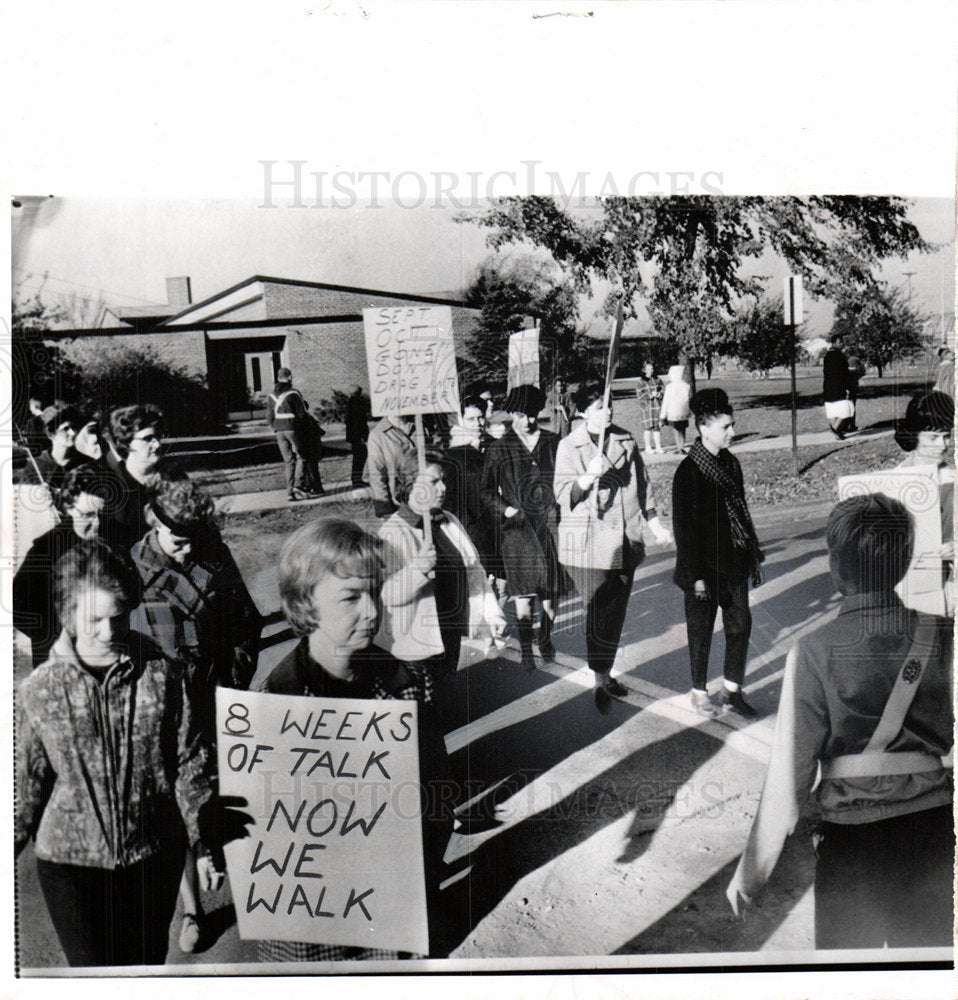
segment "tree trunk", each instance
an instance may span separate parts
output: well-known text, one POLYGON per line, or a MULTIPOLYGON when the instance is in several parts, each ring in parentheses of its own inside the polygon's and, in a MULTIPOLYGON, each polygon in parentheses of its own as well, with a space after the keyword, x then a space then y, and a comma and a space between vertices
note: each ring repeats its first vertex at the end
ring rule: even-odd
POLYGON ((876 365, 877 371, 877 377, 882 379, 883 375, 883 366, 879 364, 880 365, 876 365))

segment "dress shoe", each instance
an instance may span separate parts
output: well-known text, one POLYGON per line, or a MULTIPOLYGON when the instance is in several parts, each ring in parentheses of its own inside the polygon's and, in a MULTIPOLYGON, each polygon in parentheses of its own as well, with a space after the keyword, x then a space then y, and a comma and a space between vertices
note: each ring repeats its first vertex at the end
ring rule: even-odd
POLYGON ((753 719, 758 715, 757 711, 750 705, 745 700, 741 690, 731 691, 725 689, 722 694, 721 703, 726 710, 737 714, 746 719, 753 719))

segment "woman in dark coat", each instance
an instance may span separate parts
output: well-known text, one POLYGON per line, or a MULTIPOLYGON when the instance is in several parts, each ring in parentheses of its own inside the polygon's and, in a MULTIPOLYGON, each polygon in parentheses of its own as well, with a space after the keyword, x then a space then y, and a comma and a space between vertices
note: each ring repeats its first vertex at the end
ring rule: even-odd
POLYGON ((530 672, 536 668, 532 650, 532 603, 538 596, 542 606, 538 643, 540 653, 546 661, 554 659, 555 651, 551 639, 551 628, 554 617, 553 601, 559 594, 561 575, 556 548, 557 509, 553 488, 556 455, 559 439, 555 434, 537 428, 537 418, 546 398, 542 390, 532 385, 523 385, 512 389, 505 405, 512 418, 512 429, 488 446, 483 467, 482 498, 493 517, 507 581, 514 597, 523 668, 530 672))

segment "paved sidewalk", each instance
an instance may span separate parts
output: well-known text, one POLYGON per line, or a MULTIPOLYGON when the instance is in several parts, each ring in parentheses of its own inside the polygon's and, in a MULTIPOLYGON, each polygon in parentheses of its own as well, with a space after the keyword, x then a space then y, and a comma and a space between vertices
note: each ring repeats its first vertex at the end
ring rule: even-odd
MULTIPOLYGON (((366 499, 370 496, 368 488, 353 488, 349 480, 326 484, 326 493, 317 499, 289 502, 286 489, 270 490, 261 492, 229 494, 217 498, 217 506, 221 512, 239 514, 285 507, 294 508, 316 506, 335 506, 342 503, 366 499)), ((836 449, 854 446, 857 442, 891 436, 892 430, 871 431, 865 430, 851 435, 841 442, 829 431, 803 433, 798 435, 798 447, 803 448, 832 444, 836 449)), ((775 450, 786 450, 791 448, 791 435, 742 440, 732 446, 732 451, 737 454, 775 450)), ((682 456, 674 452, 650 455, 643 452, 643 460, 650 465, 678 463, 682 456)))

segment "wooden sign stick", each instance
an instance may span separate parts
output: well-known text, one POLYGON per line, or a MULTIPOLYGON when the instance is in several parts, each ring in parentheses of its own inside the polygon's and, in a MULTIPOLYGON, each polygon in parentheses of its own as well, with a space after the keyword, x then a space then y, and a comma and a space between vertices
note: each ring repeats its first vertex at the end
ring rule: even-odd
MULTIPOLYGON (((416 413, 414 417, 415 425, 415 437, 419 472, 424 472, 426 467, 426 451, 423 418, 422 413, 416 413)), ((431 513, 427 511, 423 515, 423 527, 425 544, 430 547, 433 543, 431 513)))

